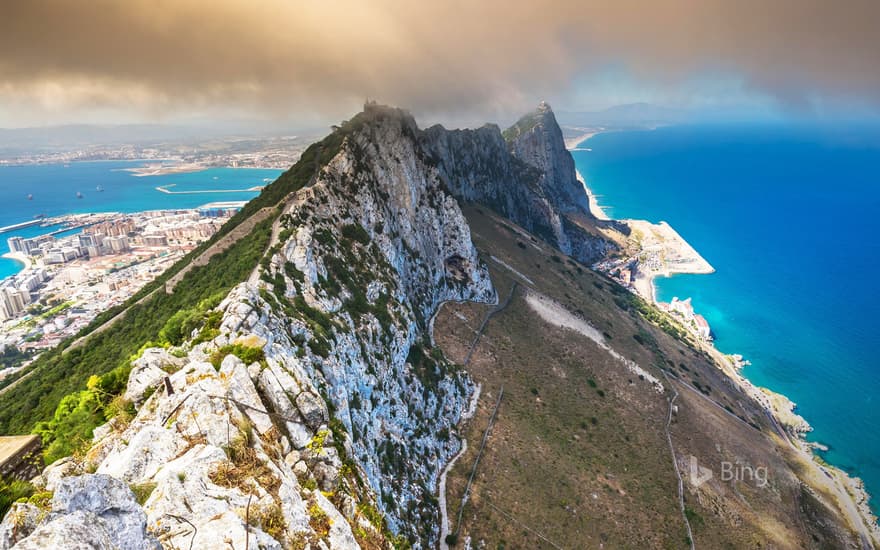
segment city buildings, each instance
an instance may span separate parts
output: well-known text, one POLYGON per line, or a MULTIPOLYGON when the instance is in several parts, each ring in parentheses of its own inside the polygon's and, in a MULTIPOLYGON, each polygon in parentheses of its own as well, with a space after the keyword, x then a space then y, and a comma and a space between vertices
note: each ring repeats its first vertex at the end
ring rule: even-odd
POLYGON ((115 213, 70 215, 46 221, 46 225, 63 225, 66 229, 34 238, 8 237, 9 255, 28 265, 23 271, 0 282, 0 346, 13 345, 22 350, 49 348, 76 334, 101 312, 122 303, 203 241, 210 238, 244 203, 212 203, 201 208, 121 214, 115 213))

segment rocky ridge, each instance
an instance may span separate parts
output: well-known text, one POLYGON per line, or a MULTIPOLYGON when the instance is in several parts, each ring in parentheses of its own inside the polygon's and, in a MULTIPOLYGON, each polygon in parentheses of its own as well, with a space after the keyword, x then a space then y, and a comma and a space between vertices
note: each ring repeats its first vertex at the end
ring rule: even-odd
MULTIPOLYGON (((457 200, 485 204, 577 259, 590 263, 615 249, 602 231, 626 229, 592 217, 552 112, 545 104, 503 133, 492 124, 476 130, 419 129, 410 115, 400 110, 371 104, 322 143, 321 160, 307 186, 282 199, 277 211, 272 243, 250 280, 235 287, 182 346, 147 349, 134 361, 123 400, 134 407, 96 430, 89 451, 54 463, 33 481, 40 492, 12 508, 0 525, 0 548, 426 548, 435 546, 439 535, 438 482, 444 467, 462 447, 456 429, 475 390, 471 378, 434 347, 430 332, 434 314, 443 301, 496 302, 496 293, 475 248, 457 200)), ((576 318, 560 319, 558 310, 544 306, 541 310, 562 325, 580 329, 601 347, 605 337, 576 318)), ((630 368, 661 390, 660 380, 630 368)))
POLYGON ((434 159, 445 184, 460 199, 486 205, 543 239, 563 252, 589 265, 605 257, 618 246, 595 228, 603 228, 628 234, 628 228, 620 222, 598 220, 590 213, 588 196, 582 184, 577 179, 574 163, 551 108, 543 102, 535 111, 524 116, 513 126, 503 132, 495 125, 489 124, 474 130, 448 130, 440 126, 429 127, 422 133, 421 140, 425 149, 434 159))
MULTIPOLYGON (((425 336, 432 314, 443 300, 494 302, 496 294, 471 242, 468 225, 429 157, 419 147, 415 122, 403 112, 376 106, 336 131, 345 134, 338 152, 309 185, 288 200, 277 226, 277 239, 261 263, 259 282, 238 285, 218 307, 223 317, 207 342, 196 338, 176 349, 147 349, 133 365, 125 397, 138 407, 132 419, 117 418, 95 432, 94 443, 85 456, 59 460, 34 481, 42 491, 56 496, 68 479, 83 479, 77 498, 94 500, 100 480, 115 479, 141 495, 146 529, 141 536, 170 548, 198 547, 331 548, 427 546, 437 539, 439 520, 435 494, 440 469, 461 446, 454 429, 474 388, 465 373, 444 359, 425 336)), ((57 537, 80 518, 52 502, 44 509, 8 514, 3 526, 9 534, 0 547, 27 548, 47 532, 57 537)), ((113 494, 111 507, 127 506, 130 494, 113 494)), ((75 533, 70 543, 93 544, 75 533)), ((112 541, 96 543, 100 548, 119 546, 112 541)))

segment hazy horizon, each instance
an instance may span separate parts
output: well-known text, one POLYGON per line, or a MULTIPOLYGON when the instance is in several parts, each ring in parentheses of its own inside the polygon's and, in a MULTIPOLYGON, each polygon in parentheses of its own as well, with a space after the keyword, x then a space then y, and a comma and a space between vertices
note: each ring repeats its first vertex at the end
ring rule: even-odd
POLYGON ((649 4, 556 0, 538 6, 492 0, 476 3, 451 2, 428 5, 382 0, 367 5, 346 1, 330 5, 272 0, 256 5, 238 0, 187 0, 159 5, 143 0, 121 3, 105 0, 73 4, 59 0, 10 3, 0 23, 0 128, 15 128, 77 123, 146 123, 185 124, 192 121, 254 121, 321 127, 356 113, 366 98, 405 107, 420 119, 455 126, 509 120, 545 99, 559 111, 598 111, 614 105, 643 102, 699 112, 736 112, 788 117, 877 116, 880 99, 880 74, 876 70, 880 41, 873 25, 880 17, 880 4, 866 0, 848 0, 843 7, 816 0, 784 0, 772 3, 713 0, 673 0, 649 4))

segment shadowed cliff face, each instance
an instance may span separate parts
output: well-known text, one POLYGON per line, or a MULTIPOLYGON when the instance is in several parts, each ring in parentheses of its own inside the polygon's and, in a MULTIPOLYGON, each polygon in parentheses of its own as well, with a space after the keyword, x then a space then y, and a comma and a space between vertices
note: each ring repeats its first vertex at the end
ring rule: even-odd
POLYGON ((574 160, 566 148, 561 130, 549 105, 542 102, 535 111, 526 115, 504 133, 511 153, 516 157, 540 172, 538 186, 551 203, 563 213, 574 213, 593 218, 589 210, 589 202, 582 184, 577 180, 574 160))
POLYGON ((578 260, 590 264, 604 257, 614 246, 610 241, 588 230, 601 224, 590 213, 586 191, 577 179, 573 160, 565 145, 561 130, 549 105, 542 103, 535 111, 524 116, 513 126, 502 133, 496 125, 487 125, 477 130, 447 130, 440 126, 434 126, 422 132, 421 140, 426 151, 435 159, 445 184, 461 200, 486 205, 578 260))

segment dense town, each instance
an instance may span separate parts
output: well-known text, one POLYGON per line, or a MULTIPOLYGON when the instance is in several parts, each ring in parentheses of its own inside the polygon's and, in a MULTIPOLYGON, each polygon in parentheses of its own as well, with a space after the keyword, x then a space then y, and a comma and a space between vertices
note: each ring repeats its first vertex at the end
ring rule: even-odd
POLYGON ((196 209, 154 211, 129 214, 114 213, 69 215, 42 222, 58 230, 32 238, 8 237, 8 256, 26 265, 22 271, 0 282, 0 349, 16 348, 27 354, 50 348, 78 332, 100 313, 123 302, 203 241, 211 237, 227 219, 241 207, 242 202, 209 203, 196 209))
POLYGON ((201 169, 215 167, 286 169, 293 164, 310 141, 311 137, 289 136, 274 137, 230 138, 213 140, 209 143, 181 143, 98 145, 82 145, 62 150, 48 150, 36 152, 20 152, 6 148, 0 143, 0 167, 40 164, 62 164, 79 161, 128 160, 142 160, 160 163, 164 165, 197 167, 201 169))

